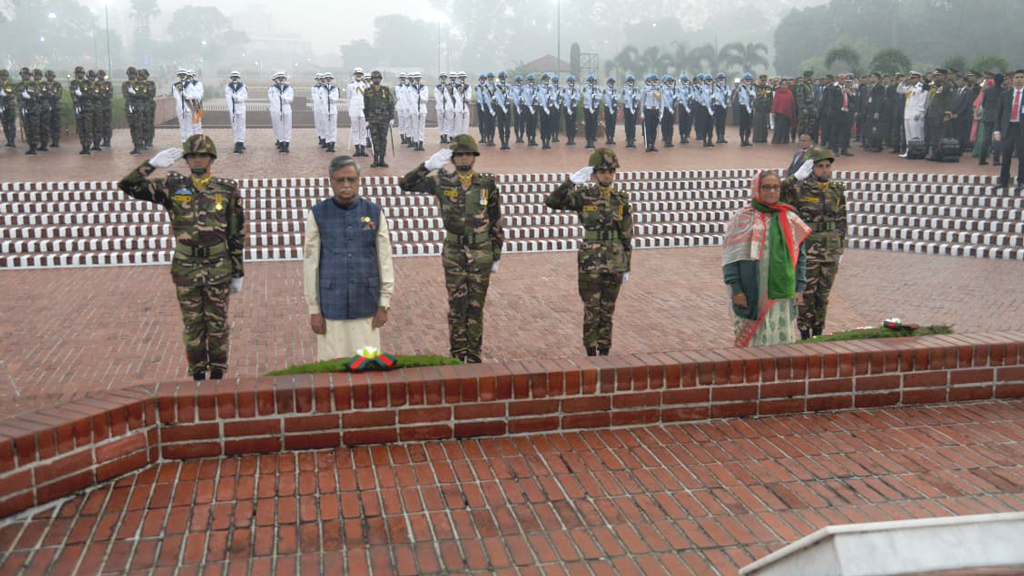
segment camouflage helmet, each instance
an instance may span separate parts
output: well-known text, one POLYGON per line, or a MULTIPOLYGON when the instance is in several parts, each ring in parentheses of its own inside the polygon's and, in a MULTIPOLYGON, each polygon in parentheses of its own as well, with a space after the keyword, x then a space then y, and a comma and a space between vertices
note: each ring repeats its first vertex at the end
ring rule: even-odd
POLYGON ((101 77, 105 77, 106 75, 106 74, 105 70, 101 69, 97 71, 97 76, 101 77))
POLYGON ((614 170, 618 169, 619 165, 615 152, 609 148, 597 148, 590 156, 588 164, 596 170, 614 170))
POLYGON ((47 71, 46 69, 45 75, 47 78, 51 80, 55 78, 55 73, 52 69, 48 69, 47 71))
POLYGON ((19 71, 20 76, 21 75, 31 75, 31 70, 27 67, 22 67, 19 71))
POLYGON ((376 78, 382 78, 382 73, 378 70, 373 70, 370 75, 371 79, 376 78))
POLYGON ((38 68, 34 68, 32 72, 33 76, 38 77, 42 77, 43 75, 43 71, 38 68))
POLYGON ((216 158, 217 156, 216 148, 212 138, 203 134, 196 134, 191 136, 184 142, 182 146, 185 157, 196 154, 208 154, 216 158))
POLYGON ((126 71, 126 74, 130 76, 131 75, 133 75, 137 73, 137 69, 133 66, 129 66, 126 71))
POLYGON ((85 74, 85 69, 81 66, 76 66, 74 70, 75 75, 76 74, 81 73, 85 74))
POLYGON ((139 69, 138 69, 137 73, 144 78, 148 78, 149 74, 148 69, 143 68, 139 69))
POLYGON ((480 155, 478 144, 472 136, 468 134, 460 134, 462 135, 455 136, 450 145, 449 148, 455 153, 461 150, 465 150, 471 152, 476 156, 480 155))
POLYGON ((805 160, 810 160, 816 163, 823 160, 835 160, 835 156, 833 152, 824 146, 817 145, 810 148, 806 151, 804 156, 805 160))

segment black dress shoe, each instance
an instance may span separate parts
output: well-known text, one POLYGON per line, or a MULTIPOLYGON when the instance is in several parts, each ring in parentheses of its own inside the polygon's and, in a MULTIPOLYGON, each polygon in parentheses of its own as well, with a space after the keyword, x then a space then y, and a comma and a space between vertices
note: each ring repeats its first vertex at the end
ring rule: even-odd
POLYGON ((211 369, 209 377, 210 380, 219 380, 223 379, 224 374, 223 370, 217 369, 211 369))
POLYGON ((193 379, 196 381, 201 381, 206 380, 206 375, 205 371, 200 371, 202 372, 196 372, 192 374, 193 379))

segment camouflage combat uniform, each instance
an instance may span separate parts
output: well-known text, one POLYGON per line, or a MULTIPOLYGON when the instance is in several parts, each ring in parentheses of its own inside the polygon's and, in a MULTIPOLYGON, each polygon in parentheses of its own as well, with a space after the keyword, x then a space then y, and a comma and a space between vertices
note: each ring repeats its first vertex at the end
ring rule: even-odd
POLYGON ((75 78, 69 82, 69 91, 72 101, 76 119, 76 130, 83 148, 80 154, 88 154, 93 142, 92 137, 92 110, 92 94, 93 90, 91 82, 86 78, 84 69, 80 66, 75 69, 75 78))
POLYGON ((16 136, 16 122, 15 117, 18 109, 17 98, 14 91, 17 84, 9 78, 9 72, 5 69, 0 69, 0 124, 2 124, 3 131, 6 142, 6 147, 14 147, 16 136))
MULTIPOLYGON (((584 305, 583 344, 591 356, 598 350, 602 355, 608 354, 612 341, 612 318, 624 274, 630 271, 633 217, 628 192, 616 188, 614 183, 606 187, 594 182, 578 185, 568 179, 546 198, 545 203, 549 208, 576 211, 585 231, 578 255, 578 290, 584 305)), ((618 163, 613 152, 606 148, 598 148, 591 156, 590 165, 595 168, 608 167, 617 169, 618 163)))
POLYGON ((59 139, 62 126, 62 100, 63 88, 60 81, 56 80, 55 74, 52 70, 48 70, 46 74, 49 98, 48 105, 48 117, 46 121, 48 125, 48 129, 52 147, 59 147, 59 139))
MULTIPOLYGON (((838 268, 840 258, 844 250, 847 233, 847 211, 844 184, 835 181, 819 182, 812 176, 802 182, 791 176, 783 181, 780 202, 793 206, 802 220, 811 228, 811 234, 803 244, 806 248, 807 280, 803 303, 798 307, 798 327, 803 335, 820 335, 824 328, 829 297, 838 268)), ((815 159, 814 151, 824 151, 819 147, 814 147, 807 154, 808 158, 815 159)))
POLYGON ((805 133, 810 134, 813 141, 818 142, 817 123, 817 110, 815 106, 813 88, 806 75, 804 78, 796 83, 793 88, 793 92, 795 103, 797 108, 798 124, 798 136, 805 133))
POLYGON ((112 134, 112 111, 113 89, 112 83, 107 79, 104 71, 100 70, 94 85, 94 93, 96 94, 95 107, 95 125, 94 142, 101 141, 103 147, 110 147, 112 134))
POLYGON ((138 72, 138 78, 141 85, 142 105, 142 134, 144 142, 144 149, 152 148, 155 131, 156 91, 156 83, 149 79, 149 73, 147 69, 140 69, 138 72))
MULTIPOLYGON (((500 260, 504 237, 501 212, 500 194, 493 175, 470 172, 467 176, 441 169, 433 174, 421 163, 417 168, 405 175, 400 182, 401 190, 431 194, 437 198, 446 233, 442 255, 442 261, 449 301, 450 355, 468 362, 480 362, 483 331, 483 310, 493 263, 500 260)), ((478 153, 477 145, 470 135, 460 135, 451 145, 453 150, 462 145, 478 153)))
MULTIPOLYGON (((184 322, 184 342, 191 376, 203 375, 207 370, 224 372, 227 366, 229 338, 227 319, 229 284, 232 279, 243 277, 243 253, 245 242, 244 213, 242 199, 236 181, 211 177, 204 185, 193 176, 170 172, 163 178, 147 178, 156 169, 146 161, 118 183, 119 188, 134 198, 159 204, 168 211, 176 244, 171 270, 184 322)), ((207 136, 195 135, 184 144, 186 152, 196 140, 193 149, 201 149, 202 139, 212 142, 207 136)))
POLYGON ((50 83, 43 78, 42 70, 36 69, 33 72, 33 80, 37 87, 36 103, 39 118, 38 123, 37 145, 39 151, 47 151, 50 134, 50 120, 52 101, 51 88, 50 83))
POLYGON ((40 141, 40 121, 41 103, 38 85, 31 76, 28 68, 22 68, 21 73, 21 81, 15 86, 15 94, 19 104, 22 123, 29 149, 25 154, 35 154, 40 141))
POLYGON ((127 72, 127 80, 122 83, 121 89, 124 102, 126 117, 133 146, 132 154, 139 154, 144 148, 144 116, 143 109, 145 105, 145 97, 142 91, 142 84, 138 79, 135 67, 128 67, 127 72))
MULTIPOLYGON (((395 100, 390 89, 382 84, 378 85, 371 84, 364 92, 364 112, 369 127, 374 153, 374 161, 371 167, 387 167, 385 160, 389 122, 394 118, 395 100)), ((374 71, 372 75, 381 75, 378 71, 374 71)))

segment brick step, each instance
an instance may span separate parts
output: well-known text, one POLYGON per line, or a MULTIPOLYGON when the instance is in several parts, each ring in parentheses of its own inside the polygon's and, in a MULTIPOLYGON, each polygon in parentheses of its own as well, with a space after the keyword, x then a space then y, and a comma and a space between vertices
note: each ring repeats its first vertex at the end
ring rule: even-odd
POLYGON ((934 229, 977 232, 986 232, 1020 234, 1024 234, 1024 221, 996 221, 944 218, 902 216, 896 215, 862 214, 850 214, 848 220, 850 225, 857 224, 890 227, 903 227, 921 229, 934 229))
POLYGON ((974 246, 958 244, 908 240, 896 240, 873 238, 848 238, 848 246, 857 249, 877 250, 937 255, 1024 261, 1024 249, 984 246, 974 246))
POLYGON ((1019 208, 1024 207, 1024 198, 1007 195, 984 193, 970 193, 965 190, 949 193, 891 192, 873 192, 854 188, 847 191, 847 201, 933 205, 940 205, 970 207, 984 207, 1019 208))
MULTIPOLYGON (((42 254, 10 254, 4 251, 0 256, 0 269, 49 268, 99 266, 126 266, 156 264, 170 264, 173 251, 169 249, 106 251, 61 251, 42 254)), ((685 247, 716 246, 721 245, 721 234, 697 235, 684 236, 650 236, 634 238, 634 249, 685 247)), ((527 253, 577 250, 580 242, 578 238, 560 239, 508 240, 505 245, 504 253, 527 253)), ((273 247, 248 247, 245 251, 245 262, 299 260, 302 256, 301 246, 277 246, 273 247)), ((395 257, 440 255, 443 242, 439 239, 432 242, 408 243, 397 243, 393 245, 395 257)))
POLYGON ((980 220, 1019 221, 1024 213, 1024 208, 995 208, 917 205, 894 203, 847 201, 847 213, 856 214, 901 215, 908 216, 958 218, 980 220))
POLYGON ((897 227, 886 227, 862 225, 849 225, 848 232, 851 237, 866 238, 878 238, 959 244, 977 246, 989 246, 1015 248, 1024 248, 1024 235, 1017 234, 938 230, 897 227))

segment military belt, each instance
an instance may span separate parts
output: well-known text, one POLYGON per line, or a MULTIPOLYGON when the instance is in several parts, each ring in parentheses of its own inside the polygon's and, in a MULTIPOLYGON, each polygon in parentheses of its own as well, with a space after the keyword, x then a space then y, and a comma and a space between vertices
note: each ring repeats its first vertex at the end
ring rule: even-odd
POLYGON ((189 246, 179 242, 176 245, 175 251, 187 257, 208 258, 214 257, 228 252, 228 248, 227 243, 223 241, 219 243, 203 246, 189 246))
POLYGON ((448 237, 458 244, 467 245, 475 245, 483 242, 489 240, 490 236, 488 232, 469 234, 458 234, 449 232, 448 237))
POLYGON ((584 240, 590 241, 609 240, 615 240, 621 237, 617 230, 584 230, 584 240))
POLYGON ((836 224, 833 220, 828 222, 818 223, 813 224, 810 226, 813 233, 817 233, 833 231, 836 229, 836 224))

